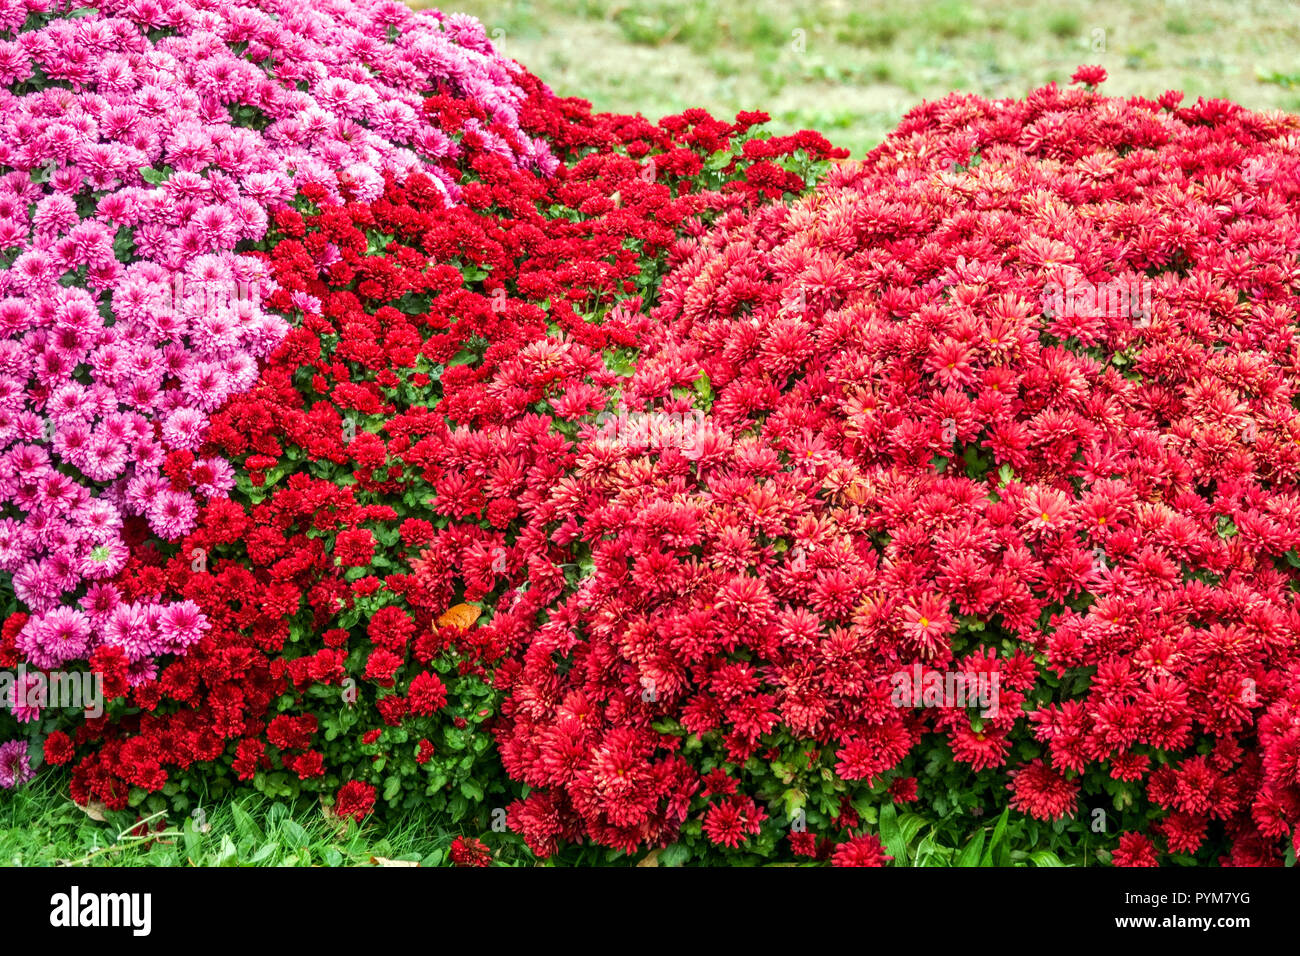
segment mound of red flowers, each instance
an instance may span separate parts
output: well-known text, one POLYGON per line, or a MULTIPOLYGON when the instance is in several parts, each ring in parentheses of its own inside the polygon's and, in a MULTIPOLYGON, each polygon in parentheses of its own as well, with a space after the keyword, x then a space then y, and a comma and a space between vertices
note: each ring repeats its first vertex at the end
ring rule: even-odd
MULTIPOLYGON (((520 542, 533 562, 527 596, 552 582, 559 595, 545 617, 499 612, 496 633, 522 628, 522 650, 497 672, 507 692, 499 738, 505 768, 530 788, 510 819, 540 855, 578 839, 628 852, 671 844, 702 858, 733 850, 768 858, 785 836, 795 853, 820 855, 882 803, 917 801, 934 818, 1012 811, 1022 824, 1054 821, 1125 863, 1168 861, 1279 865, 1300 821, 1300 747, 1295 680, 1300 664, 1300 343, 1296 331, 1300 117, 1254 114, 1228 103, 1107 99, 1089 86, 997 103, 960 95, 917 108, 864 163, 838 166, 806 200, 725 213, 708 233, 676 247, 633 374, 606 391, 614 418, 589 415, 602 356, 586 343, 553 343, 522 353, 500 369, 497 388, 552 381, 546 412, 579 428, 566 469, 548 488, 528 480, 520 542)), ((483 455, 489 510, 518 497, 505 478, 543 426, 522 413, 483 455)))

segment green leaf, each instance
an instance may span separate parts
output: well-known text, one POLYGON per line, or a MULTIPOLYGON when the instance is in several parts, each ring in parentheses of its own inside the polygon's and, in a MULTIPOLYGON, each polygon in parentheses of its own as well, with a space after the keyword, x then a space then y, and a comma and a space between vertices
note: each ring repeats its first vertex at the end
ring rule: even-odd
POLYGON ((246 810, 237 803, 231 803, 231 812, 234 819, 237 834, 241 837, 251 837, 260 839, 263 835, 260 829, 246 810))
POLYGON ((1038 867, 1062 867, 1065 865, 1052 851, 1045 850, 1030 852, 1029 857, 1038 867))
POLYGON ((402 780, 399 774, 393 774, 386 778, 383 794, 383 798, 386 802, 394 799, 401 787, 402 780))
POLYGON ((129 261, 134 256, 135 246, 132 229, 122 225, 116 234, 113 245, 114 256, 118 261, 123 262, 129 261))
POLYGON ((785 791, 784 796, 784 805, 785 815, 787 819, 792 819, 798 811, 804 807, 806 802, 807 796, 803 791, 797 788, 790 788, 785 791))
POLYGON ((1009 806, 1003 810, 995 826, 988 847, 980 863, 981 866, 1005 865, 1001 863, 995 863, 995 853, 1001 849, 1006 833, 1009 811, 1009 806))
POLYGON ((904 845, 911 846, 913 842, 927 823, 926 819, 919 814, 911 813, 905 813, 899 820, 899 826, 904 845))
POLYGON ((300 824, 293 820, 285 820, 281 827, 281 831, 289 845, 295 847, 306 847, 309 841, 307 831, 300 824))
POLYGON ((705 168, 714 172, 718 172, 725 168, 734 158, 732 152, 720 151, 713 154, 706 159, 704 163, 705 168))
POLYGON ((690 849, 684 845, 679 843, 674 843, 665 848, 659 856, 659 866, 671 866, 675 867, 684 865, 690 857, 690 849))
POLYGON ((459 789, 468 800, 477 802, 483 800, 484 794, 480 786, 476 783, 470 780, 461 782, 459 789))
POLYGON ((694 384, 694 390, 699 397, 704 408, 706 409, 710 408, 714 398, 714 393, 711 387, 711 382, 707 373, 702 372, 694 384))
POLYGON ((202 843, 202 835, 198 828, 198 820, 191 818, 186 820, 183 830, 183 838, 187 860, 197 864, 199 860, 202 843))
POLYGON ((233 866, 238 864, 238 853, 237 849, 229 835, 223 835, 220 848, 216 856, 214 863, 218 866, 233 866))
POLYGON ((898 825, 896 810, 892 803, 883 805, 880 812, 880 836, 888 854, 894 858, 895 865, 907 865, 908 857, 906 842, 898 825))
POLYGON ((959 855, 954 865, 958 867, 975 867, 979 865, 981 852, 984 846, 985 838, 983 829, 977 831, 975 835, 966 846, 959 855))
POLYGON ((467 350, 462 350, 447 363, 448 367, 463 365, 469 364, 478 360, 479 356, 475 352, 467 350))
POLYGON ((932 831, 923 838, 918 846, 914 865, 918 867, 935 867, 947 865, 947 856, 951 854, 951 850, 939 846, 935 840, 934 832, 932 831))

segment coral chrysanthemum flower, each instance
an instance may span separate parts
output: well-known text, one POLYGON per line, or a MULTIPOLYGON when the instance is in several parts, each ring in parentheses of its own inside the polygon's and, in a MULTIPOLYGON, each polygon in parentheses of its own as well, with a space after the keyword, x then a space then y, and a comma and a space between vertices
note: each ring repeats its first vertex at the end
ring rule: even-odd
POLYGON ((948 610, 949 602, 941 596, 934 594, 925 594, 917 598, 915 604, 902 607, 903 633, 923 657, 932 658, 939 657, 946 646, 946 638, 954 631, 955 623, 948 610))

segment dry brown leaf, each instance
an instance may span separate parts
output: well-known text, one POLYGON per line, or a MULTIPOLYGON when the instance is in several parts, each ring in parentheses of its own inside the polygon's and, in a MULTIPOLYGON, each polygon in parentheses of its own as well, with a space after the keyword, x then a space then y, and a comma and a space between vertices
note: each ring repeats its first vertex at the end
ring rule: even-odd
POLYGON ((646 857, 636 864, 639 867, 659 867, 658 859, 663 849, 657 849, 650 852, 646 857))
POLYGON ((79 804, 76 805, 91 819, 97 822, 106 822, 107 818, 106 814, 107 808, 105 804, 99 801, 91 801, 85 805, 79 804))
POLYGON ((478 607, 465 603, 461 603, 451 607, 438 618, 437 622, 438 626, 449 626, 464 630, 469 629, 479 618, 481 611, 478 607))
POLYGON ((394 860, 381 857, 376 857, 372 856, 370 859, 371 864, 381 867, 418 867, 421 865, 419 861, 412 861, 394 860))
POLYGON ((347 831, 347 821, 336 814, 332 805, 327 804, 325 794, 320 797, 320 804, 323 818, 338 836, 343 836, 347 831))

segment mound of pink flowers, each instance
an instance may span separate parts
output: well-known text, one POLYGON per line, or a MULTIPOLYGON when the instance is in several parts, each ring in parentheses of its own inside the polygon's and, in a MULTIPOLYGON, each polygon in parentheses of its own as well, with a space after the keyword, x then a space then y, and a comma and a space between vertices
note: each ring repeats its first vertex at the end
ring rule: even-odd
MULTIPOLYGON (((375 200, 385 179, 420 169, 453 202, 459 136, 472 129, 493 151, 519 165, 547 169, 554 163, 545 147, 520 132, 517 121, 523 94, 473 18, 415 13, 400 3, 375 0, 170 2, 106 0, 95 9, 38 0, 3 0, 0 17, 0 304, 0 571, 12 572, 15 596, 33 614, 18 643, 35 666, 52 667, 87 656, 101 641, 124 648, 138 677, 149 673, 159 653, 179 653, 200 637, 206 624, 194 604, 123 603, 108 581, 125 563, 124 521, 140 517, 156 537, 173 541, 193 529, 197 501, 227 494, 236 478, 225 460, 204 458, 193 490, 175 490, 160 470, 167 451, 200 449, 210 413, 257 380, 259 362, 283 339, 293 318, 260 307, 270 287, 264 260, 248 253, 266 233, 269 211, 284 206, 305 182, 320 184, 333 199, 375 200), (435 92, 457 97, 473 115, 451 136, 427 118, 421 104, 435 92)), ((298 315, 319 308, 309 295, 294 299, 298 315)))

